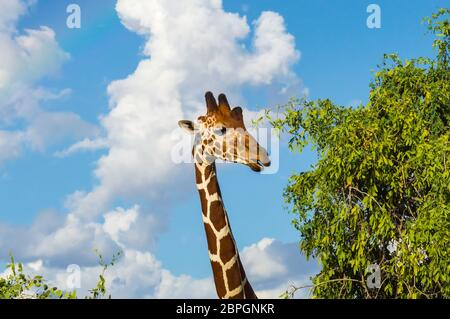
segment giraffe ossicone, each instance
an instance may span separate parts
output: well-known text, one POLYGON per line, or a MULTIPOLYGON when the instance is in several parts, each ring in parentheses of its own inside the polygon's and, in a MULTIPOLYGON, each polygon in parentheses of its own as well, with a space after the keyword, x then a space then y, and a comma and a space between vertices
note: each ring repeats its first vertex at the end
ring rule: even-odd
POLYGON ((215 160, 219 159, 230 162, 239 163, 249 166, 253 171, 259 172, 270 165, 270 160, 266 150, 258 144, 254 137, 249 134, 244 124, 243 112, 240 107, 231 108, 224 93, 219 95, 218 102, 210 91, 205 94, 207 113, 197 119, 196 123, 185 120, 179 121, 179 126, 195 136, 192 153, 194 158, 195 166, 196 185, 200 196, 202 215, 216 290, 219 298, 224 299, 256 299, 257 297, 245 273, 234 238, 224 204, 217 178, 215 160))

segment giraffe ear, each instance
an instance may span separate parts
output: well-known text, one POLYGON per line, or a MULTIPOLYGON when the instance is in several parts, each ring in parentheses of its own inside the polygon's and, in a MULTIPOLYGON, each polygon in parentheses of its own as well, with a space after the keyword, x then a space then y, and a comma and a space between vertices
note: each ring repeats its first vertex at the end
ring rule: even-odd
POLYGON ((193 122, 188 120, 180 120, 178 123, 179 126, 190 134, 194 134, 195 132, 195 126, 193 122))

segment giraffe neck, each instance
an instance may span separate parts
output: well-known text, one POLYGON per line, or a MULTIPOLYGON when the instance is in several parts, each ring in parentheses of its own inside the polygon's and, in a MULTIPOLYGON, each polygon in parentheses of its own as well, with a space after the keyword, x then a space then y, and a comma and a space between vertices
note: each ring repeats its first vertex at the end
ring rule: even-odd
POLYGON ((207 240, 210 260, 212 268, 217 293, 220 299, 257 299, 252 287, 248 281, 240 259, 238 251, 231 229, 228 218, 221 195, 216 173, 216 168, 214 163, 199 163, 197 160, 195 165, 196 175, 196 182, 200 197, 202 209, 202 214, 207 240))

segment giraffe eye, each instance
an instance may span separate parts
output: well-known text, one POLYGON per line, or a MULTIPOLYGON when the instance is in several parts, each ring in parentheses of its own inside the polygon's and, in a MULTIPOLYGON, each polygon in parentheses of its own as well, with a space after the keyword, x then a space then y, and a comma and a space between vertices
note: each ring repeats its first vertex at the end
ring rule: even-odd
POLYGON ((224 127, 220 128, 218 128, 214 130, 214 132, 215 134, 220 136, 225 135, 227 129, 224 127))

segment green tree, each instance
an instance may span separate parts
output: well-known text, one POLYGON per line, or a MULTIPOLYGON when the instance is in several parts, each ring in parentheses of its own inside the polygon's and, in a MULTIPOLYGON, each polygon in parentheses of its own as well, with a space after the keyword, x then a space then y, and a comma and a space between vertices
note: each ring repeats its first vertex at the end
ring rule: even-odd
POLYGON ((429 30, 436 38, 433 45, 437 52, 435 58, 421 58, 402 61, 397 55, 386 55, 374 76, 367 105, 351 108, 340 106, 329 100, 310 101, 304 98, 292 100, 277 111, 277 117, 272 110, 266 113, 270 123, 290 137, 289 144, 291 150, 299 152, 308 144, 318 152, 318 162, 308 171, 292 175, 283 195, 294 216, 293 224, 301 234, 300 248, 306 256, 317 258, 321 265, 321 271, 313 278, 312 293, 315 298, 450 298, 450 147, 449 143, 450 85, 449 52, 450 45, 449 9, 441 9, 426 21, 429 30), (367 286, 368 267, 371 263, 379 265, 381 272, 381 287, 373 289, 367 286))

